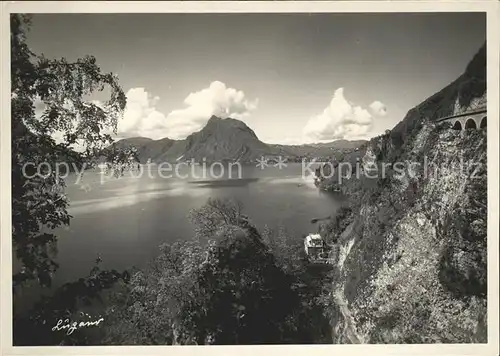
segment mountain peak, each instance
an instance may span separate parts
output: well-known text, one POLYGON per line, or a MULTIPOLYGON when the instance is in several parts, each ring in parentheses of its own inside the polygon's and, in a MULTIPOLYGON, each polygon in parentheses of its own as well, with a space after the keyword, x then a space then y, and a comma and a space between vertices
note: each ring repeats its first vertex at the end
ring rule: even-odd
POLYGON ((218 121, 222 120, 221 118, 215 115, 212 115, 209 120, 208 122, 218 121))
POLYGON ((211 130, 216 129, 220 129, 224 130, 237 128, 246 130, 251 132, 254 134, 253 132, 243 121, 229 117, 224 119, 214 115, 212 115, 208 121, 206 125, 201 131, 211 130))

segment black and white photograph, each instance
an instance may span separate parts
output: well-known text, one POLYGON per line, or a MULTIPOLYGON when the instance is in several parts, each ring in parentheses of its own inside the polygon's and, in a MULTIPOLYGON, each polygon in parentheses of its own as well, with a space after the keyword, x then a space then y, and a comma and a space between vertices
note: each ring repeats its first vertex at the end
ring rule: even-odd
POLYGON ((12 285, 2 280, 2 293, 11 295, 12 346, 54 346, 434 344, 497 344, 491 329, 498 331, 498 316, 489 315, 490 303, 498 303, 498 256, 487 252, 492 237, 498 247, 498 211, 491 215, 492 203, 498 208, 498 187, 491 187, 491 163, 490 149, 498 153, 498 112, 488 111, 488 57, 499 45, 488 41, 487 11, 315 12, 119 12, 9 12, 10 32, 10 108, 3 119, 10 125, 9 155, 1 158, 8 162, 9 193, 2 198, 10 222, 2 221, 2 245, 11 248, 8 266, 12 285))

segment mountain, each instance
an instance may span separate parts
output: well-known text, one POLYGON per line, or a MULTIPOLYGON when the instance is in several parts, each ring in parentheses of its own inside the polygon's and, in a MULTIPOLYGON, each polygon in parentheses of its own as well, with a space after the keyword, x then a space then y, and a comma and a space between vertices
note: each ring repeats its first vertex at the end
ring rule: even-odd
POLYGON ((110 148, 123 149, 133 147, 137 149, 139 159, 141 163, 146 163, 149 158, 153 159, 154 157, 158 157, 164 152, 168 151, 177 141, 166 138, 157 140, 153 140, 149 138, 141 137, 133 137, 118 141, 112 144, 110 148))
POLYGON ((315 157, 332 157, 336 151, 353 150, 367 141, 352 141, 342 140, 326 143, 292 146, 267 144, 259 140, 254 131, 241 121, 232 118, 222 119, 212 115, 203 129, 190 135, 185 140, 174 140, 167 138, 157 140, 141 137, 128 138, 115 142, 111 147, 120 148, 127 148, 132 146, 136 148, 141 163, 145 163, 149 160, 158 163, 163 162, 190 161, 194 159, 197 162, 221 162, 225 161, 254 162, 262 156, 283 156, 288 158, 315 157))
POLYGON ((357 152, 358 156, 347 155, 346 160, 353 163, 361 157, 361 174, 339 182, 336 177, 321 179, 320 187, 327 190, 338 188, 349 197, 349 204, 329 220, 320 225, 319 232, 332 246, 331 256, 336 283, 332 285, 331 302, 334 310, 331 322, 334 343, 486 343, 488 334, 487 325, 487 129, 453 130, 450 124, 440 124, 435 120, 456 112, 467 112, 478 102, 486 103, 486 45, 482 46, 460 77, 409 111, 403 120, 390 132, 372 139, 357 152), (403 163, 403 175, 391 168, 403 163), (460 167, 460 157, 465 162, 473 162, 473 166, 460 167), (379 169, 373 173, 368 164, 379 169))
POLYGON ((178 145, 175 151, 171 152, 170 150, 158 157, 157 161, 171 161, 180 158, 187 161, 194 160, 200 163, 204 158, 207 162, 224 161, 234 161, 249 162, 254 161, 262 156, 273 154, 273 150, 267 145, 258 139, 254 131, 241 121, 229 118, 227 119, 221 119, 213 115, 206 125, 201 131, 193 133, 186 138, 184 143, 178 145))

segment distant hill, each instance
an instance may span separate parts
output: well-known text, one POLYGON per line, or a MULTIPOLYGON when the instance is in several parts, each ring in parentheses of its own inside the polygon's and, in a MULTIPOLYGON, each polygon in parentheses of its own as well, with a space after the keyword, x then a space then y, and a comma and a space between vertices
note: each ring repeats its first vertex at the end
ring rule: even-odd
POLYGON ((133 147, 137 149, 141 163, 146 163, 148 159, 155 163, 164 162, 189 161, 193 159, 197 162, 202 162, 204 158, 208 163, 228 161, 253 162, 262 156, 283 156, 288 158, 315 157, 329 157, 340 151, 347 150, 353 150, 368 141, 354 141, 340 140, 327 143, 322 143, 303 145, 289 145, 267 144, 259 140, 254 131, 243 122, 232 118, 222 119, 213 115, 203 129, 190 135, 185 140, 174 140, 167 138, 157 140, 141 137, 128 138, 116 142, 111 146, 119 149, 133 147))
POLYGON ((343 140, 338 140, 333 142, 296 145, 278 145, 280 144, 269 145, 284 155, 302 157, 325 157, 332 156, 334 152, 351 151, 360 147, 368 141, 362 140, 353 141, 343 140))
POLYGON ((123 149, 133 147, 137 148, 139 159, 143 164, 150 158, 152 159, 161 155, 165 152, 169 150, 177 141, 167 138, 157 140, 153 140, 149 138, 141 137, 134 137, 121 140, 114 143, 110 146, 117 149, 123 149))

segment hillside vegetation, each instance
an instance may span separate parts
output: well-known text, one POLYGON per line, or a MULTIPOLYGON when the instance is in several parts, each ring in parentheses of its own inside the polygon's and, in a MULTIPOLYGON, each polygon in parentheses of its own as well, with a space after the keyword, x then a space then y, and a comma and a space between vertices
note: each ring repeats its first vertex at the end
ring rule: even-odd
POLYGON ((334 343, 443 343, 487 342, 486 306, 487 276, 487 201, 486 130, 452 130, 449 124, 437 125, 435 119, 450 114, 458 101, 461 109, 466 111, 474 99, 486 100, 485 76, 486 50, 484 45, 466 68, 465 73, 441 91, 410 111, 401 123, 391 131, 370 141, 363 149, 360 178, 354 176, 341 182, 326 178, 319 184, 324 190, 336 185, 349 196, 351 203, 343 209, 341 214, 323 224, 320 229, 323 236, 335 246, 332 256, 335 262, 335 277, 330 295, 334 343), (395 163, 403 163, 405 168, 401 174, 395 163), (384 162, 388 167, 383 175, 381 168, 384 162), (367 175, 377 168, 378 174, 367 175))

